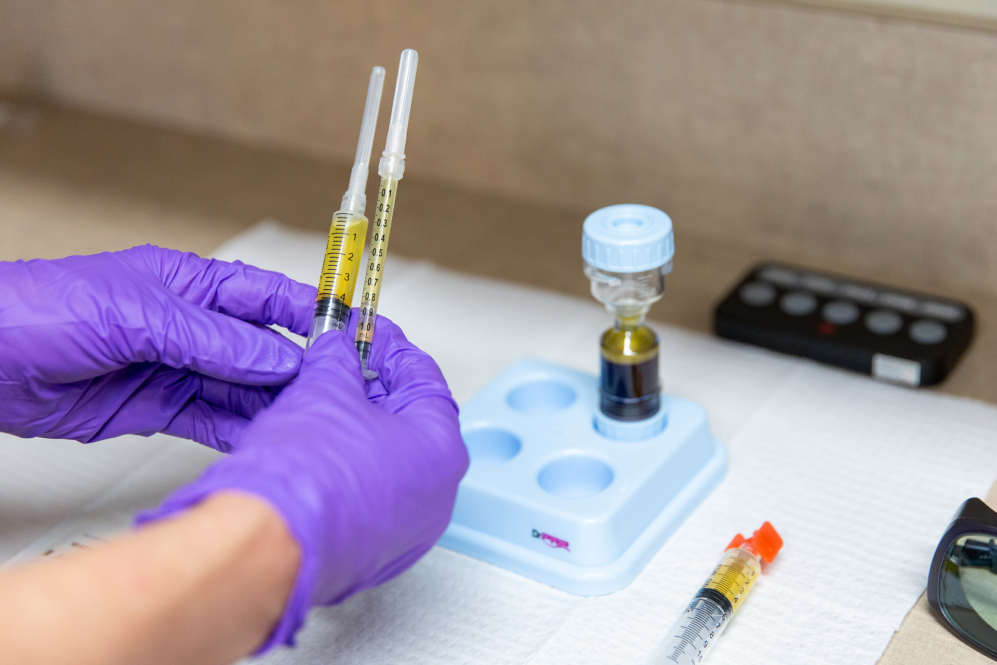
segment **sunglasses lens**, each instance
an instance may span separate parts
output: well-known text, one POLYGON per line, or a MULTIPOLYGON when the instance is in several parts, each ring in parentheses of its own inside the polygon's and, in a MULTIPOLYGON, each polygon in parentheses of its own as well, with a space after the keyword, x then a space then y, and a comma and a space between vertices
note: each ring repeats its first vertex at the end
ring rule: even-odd
POLYGON ((951 544, 942 563, 939 580, 939 604, 943 612, 953 626, 971 640, 991 651, 997 651, 997 537, 991 534, 967 534, 960 537, 951 544))

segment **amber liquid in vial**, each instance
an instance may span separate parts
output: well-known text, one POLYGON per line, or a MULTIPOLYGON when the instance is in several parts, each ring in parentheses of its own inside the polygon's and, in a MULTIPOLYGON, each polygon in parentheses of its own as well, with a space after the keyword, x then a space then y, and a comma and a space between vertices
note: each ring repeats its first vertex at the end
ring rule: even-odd
POLYGON ((659 349, 657 335, 640 320, 621 317, 614 326, 603 334, 601 341, 600 406, 605 415, 618 420, 635 421, 646 419, 656 414, 660 408, 659 349))

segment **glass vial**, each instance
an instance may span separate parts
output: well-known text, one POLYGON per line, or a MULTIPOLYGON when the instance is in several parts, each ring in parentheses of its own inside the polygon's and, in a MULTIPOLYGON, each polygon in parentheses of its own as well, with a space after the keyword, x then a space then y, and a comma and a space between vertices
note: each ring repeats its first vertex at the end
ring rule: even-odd
POLYGON ((670 271, 674 248, 671 220, 661 210, 641 205, 618 205, 598 210, 586 219, 583 232, 583 254, 586 276, 590 279, 592 293, 614 317, 613 326, 604 332, 601 339, 600 410, 606 417, 619 421, 641 421, 656 415, 660 409, 659 350, 657 335, 645 323, 645 316, 664 293, 664 275, 670 271))

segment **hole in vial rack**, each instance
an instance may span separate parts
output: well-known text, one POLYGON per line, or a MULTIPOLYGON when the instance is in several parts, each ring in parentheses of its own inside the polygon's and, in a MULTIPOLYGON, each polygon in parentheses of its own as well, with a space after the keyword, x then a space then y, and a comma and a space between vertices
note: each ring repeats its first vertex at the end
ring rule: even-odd
POLYGON ((595 495, 607 488, 612 483, 614 476, 612 469, 602 461, 581 455, 570 455, 549 463, 539 473, 538 482, 545 491, 556 496, 567 498, 582 498, 595 495))
POLYGON ((522 447, 519 438, 506 430, 490 427, 482 427, 463 432, 462 437, 469 452, 471 464, 478 467, 487 467, 496 466, 510 460, 518 454, 522 447))
POLYGON ((507 403, 512 408, 525 414, 540 414, 557 412, 570 406, 576 400, 576 393, 571 387, 560 382, 549 380, 537 380, 518 386, 507 395, 507 403))

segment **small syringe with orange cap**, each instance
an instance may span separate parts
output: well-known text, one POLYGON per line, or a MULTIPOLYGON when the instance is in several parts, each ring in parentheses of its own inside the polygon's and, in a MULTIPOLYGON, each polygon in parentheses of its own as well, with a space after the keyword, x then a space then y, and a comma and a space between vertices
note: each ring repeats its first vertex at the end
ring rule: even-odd
POLYGON ((761 572, 761 562, 772 563, 784 543, 771 523, 765 522, 749 539, 738 533, 728 546, 719 564, 696 594, 665 639, 648 661, 648 665, 698 665, 719 638, 753 586, 761 572))

